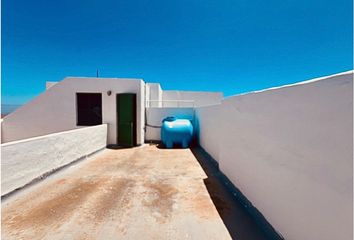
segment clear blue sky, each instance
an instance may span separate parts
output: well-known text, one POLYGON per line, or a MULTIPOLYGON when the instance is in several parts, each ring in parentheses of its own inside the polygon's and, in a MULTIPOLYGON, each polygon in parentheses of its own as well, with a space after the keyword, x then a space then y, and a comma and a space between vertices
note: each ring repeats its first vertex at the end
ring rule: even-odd
POLYGON ((254 0, 143 0, 139 1, 129 0, 62 0, 58 1, 38 0, 2 0, 2 102, 8 104, 15 104, 27 101, 43 91, 47 80, 60 80, 67 76, 95 76, 97 67, 102 77, 123 77, 142 78, 148 82, 160 82, 164 89, 223 91, 226 96, 291 83, 353 69, 352 46, 352 0, 278 0, 274 1, 254 0))

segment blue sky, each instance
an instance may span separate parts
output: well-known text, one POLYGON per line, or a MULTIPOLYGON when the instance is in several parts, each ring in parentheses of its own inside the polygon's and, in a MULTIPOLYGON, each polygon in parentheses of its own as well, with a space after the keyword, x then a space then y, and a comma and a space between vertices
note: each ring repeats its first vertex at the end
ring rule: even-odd
POLYGON ((352 0, 279 0, 273 1, 255 0, 251 1, 241 0, 155 0, 105 0, 87 1, 65 0, 58 1, 36 0, 2 0, 2 102, 8 104, 24 103, 44 90, 46 80, 60 80, 67 76, 95 76, 98 68, 102 77, 123 77, 142 78, 148 82, 160 82, 164 89, 222 91, 226 96, 295 82, 353 69, 352 46, 352 0))

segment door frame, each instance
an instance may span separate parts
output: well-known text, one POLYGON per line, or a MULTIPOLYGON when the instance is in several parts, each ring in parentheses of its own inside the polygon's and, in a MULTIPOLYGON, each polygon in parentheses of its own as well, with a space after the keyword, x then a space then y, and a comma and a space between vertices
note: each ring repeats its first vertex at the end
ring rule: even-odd
POLYGON ((137 146, 137 94, 128 92, 129 93, 117 93, 116 96, 116 110, 115 108, 116 114, 116 140, 117 145, 124 146, 126 146, 119 143, 119 109, 118 109, 120 105, 119 104, 119 95, 133 95, 133 145, 131 146, 137 146))

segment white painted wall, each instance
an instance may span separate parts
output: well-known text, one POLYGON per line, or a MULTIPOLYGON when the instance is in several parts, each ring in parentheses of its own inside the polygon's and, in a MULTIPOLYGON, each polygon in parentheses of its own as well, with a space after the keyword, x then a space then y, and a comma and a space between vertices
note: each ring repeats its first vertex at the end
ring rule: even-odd
POLYGON ((201 145, 212 155, 217 158, 222 171, 245 195, 276 229, 287 239, 293 240, 302 239, 314 239, 329 240, 336 239, 349 240, 353 238, 352 234, 353 222, 352 218, 353 208, 353 71, 293 85, 226 98, 219 107, 199 108, 196 114, 199 118, 201 145), (211 131, 218 128, 216 132, 211 131))
MULTIPOLYGON (((168 90, 170 91, 163 91, 162 95, 163 105, 165 107, 177 107, 175 102, 170 102, 168 101, 185 100, 194 100, 194 107, 198 107, 217 104, 221 103, 221 101, 223 97, 223 93, 219 92, 205 92, 183 91, 174 91, 168 90)), ((180 107, 193 107, 190 103, 183 103, 182 101, 178 103, 180 107)))
POLYGON ((139 79, 94 78, 77 78, 69 77, 59 82, 25 105, 5 117, 2 124, 2 142, 8 142, 52 133, 79 128, 76 124, 76 92, 83 92, 102 93, 102 105, 103 123, 108 123, 108 144, 117 144, 116 113, 116 94, 121 93, 137 93, 137 143, 141 145, 144 141, 144 125, 145 99, 144 82, 139 79), (112 93, 109 97, 106 92, 111 89, 112 93))
POLYGON ((145 92, 145 83, 142 81, 140 81, 140 91, 138 95, 137 93, 137 129, 138 127, 137 134, 137 145, 144 144, 145 136, 145 107, 146 103, 145 92))
POLYGON ((221 110, 221 105, 220 104, 216 105, 209 106, 196 108, 195 115, 196 123, 197 127, 196 128, 198 139, 199 144, 218 162, 220 158, 219 154, 220 144, 220 129, 223 123, 228 120, 223 120, 220 118, 221 110))
POLYGON ((146 84, 147 94, 147 107, 161 107, 162 105, 162 91, 161 87, 159 83, 148 83, 146 84))
MULTIPOLYGON (((194 109, 192 108, 146 108, 146 120, 148 125, 157 126, 161 126, 162 124, 162 120, 167 117, 170 116, 174 116, 176 117, 189 119, 193 121, 194 119, 194 109)), ((145 141, 156 140, 154 141, 159 141, 161 140, 160 133, 161 133, 160 128, 155 128, 150 126, 146 126, 145 141)))
POLYGON ((9 143, 1 145, 1 151, 2 155, 1 162, 1 187, 3 195, 23 186, 32 180, 52 170, 60 167, 103 148, 106 147, 107 124, 83 128, 69 131, 52 134, 9 143))

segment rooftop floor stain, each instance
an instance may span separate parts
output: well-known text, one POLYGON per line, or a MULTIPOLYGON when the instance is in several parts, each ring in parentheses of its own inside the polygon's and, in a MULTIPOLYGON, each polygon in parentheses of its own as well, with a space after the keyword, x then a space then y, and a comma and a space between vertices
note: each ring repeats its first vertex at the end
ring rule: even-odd
POLYGON ((162 149, 154 145, 146 145, 142 147, 126 149, 108 149, 88 159, 61 171, 49 177, 45 180, 6 199, 2 204, 2 239, 9 239, 233 239, 265 239, 258 227, 244 214, 243 209, 236 204, 221 185, 208 171, 196 157, 190 149, 162 149))

